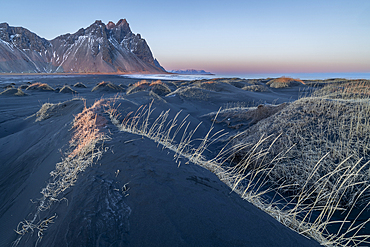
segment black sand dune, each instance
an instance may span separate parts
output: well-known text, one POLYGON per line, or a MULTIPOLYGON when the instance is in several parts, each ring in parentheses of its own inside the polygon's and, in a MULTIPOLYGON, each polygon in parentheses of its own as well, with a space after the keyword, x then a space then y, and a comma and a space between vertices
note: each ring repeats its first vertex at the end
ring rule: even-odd
MULTIPOLYGON (((13 77, 12 81, 18 86, 25 80, 40 82, 44 89, 61 87, 65 85, 74 85, 79 94, 46 92, 41 89, 27 90, 28 96, 0 95, 0 162, 1 166, 0 181, 0 246, 36 246, 115 246, 319 246, 317 242, 297 233, 242 198, 210 171, 182 157, 176 159, 176 153, 146 137, 120 130, 109 116, 107 109, 114 104, 119 122, 125 121, 127 114, 135 114, 146 109, 142 105, 151 105, 153 111, 148 119, 152 124, 158 116, 169 110, 168 117, 164 125, 177 116, 180 124, 183 118, 187 121, 183 128, 190 130, 198 128, 194 135, 192 144, 199 144, 212 125, 215 133, 223 128, 230 135, 254 125, 281 110, 286 106, 268 106, 297 100, 309 86, 305 85, 285 88, 269 88, 261 81, 250 83, 246 80, 203 82, 161 82, 149 81, 144 90, 133 90, 127 95, 122 88, 128 89, 140 81, 116 76, 91 75, 70 77, 13 77), (49 207, 40 211, 36 210, 43 201, 41 191, 53 181, 50 172, 56 171, 58 165, 86 161, 87 166, 76 173, 76 180, 56 194, 49 207), (95 119, 87 118, 89 122, 99 121, 99 125, 87 127, 106 137, 96 143, 93 150, 80 152, 79 145, 71 146, 71 140, 75 138, 73 124, 89 110, 94 109, 95 119), (220 108, 239 109, 255 106, 249 117, 221 112, 214 125, 211 119, 220 108), (268 88, 265 92, 245 91, 242 87, 258 85, 268 88), (90 108, 96 100, 101 100, 101 105, 90 108), (88 160, 89 155, 100 154, 94 159, 88 160), (80 154, 86 156, 80 161, 76 161, 80 154), (77 81, 86 86, 76 88, 77 81)), ((206 158, 213 157, 223 144, 220 140, 203 153, 206 158)), ((178 144, 183 138, 181 132, 174 140, 178 144)))

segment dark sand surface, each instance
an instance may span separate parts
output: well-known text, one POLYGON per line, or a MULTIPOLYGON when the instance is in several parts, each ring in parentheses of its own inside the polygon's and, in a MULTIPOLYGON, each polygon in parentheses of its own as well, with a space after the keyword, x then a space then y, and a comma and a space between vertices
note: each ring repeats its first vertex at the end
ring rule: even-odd
MULTIPOLYGON (((24 234, 18 246, 49 246, 318 246, 319 244, 289 229, 256 207, 242 199, 211 172, 182 158, 174 161, 174 153, 151 140, 134 134, 119 131, 109 120, 103 129, 110 139, 102 143, 104 151, 101 159, 78 175, 76 184, 63 192, 58 199, 65 198, 39 214, 41 220, 57 216, 43 233, 42 239, 38 242, 37 231, 24 234)), ((173 93, 160 97, 144 91, 126 95, 124 89, 139 80, 107 75, 76 76, 0 76, 0 88, 15 83, 14 87, 36 82, 46 83, 55 89, 68 85, 78 93, 74 94, 25 90, 26 96, 0 95, 0 246, 11 246, 18 236, 15 231, 19 222, 33 217, 41 191, 50 179, 50 173, 69 149, 69 142, 72 135, 71 124, 75 116, 83 110, 84 102, 76 98, 84 98, 88 107, 101 98, 110 98, 118 94, 122 96, 118 110, 123 116, 129 112, 138 109, 140 105, 149 103, 154 99, 153 120, 161 111, 171 109, 169 119, 181 110, 180 120, 189 114, 189 130, 202 123, 194 137, 204 137, 212 123, 210 118, 203 115, 216 111, 221 107, 240 106, 256 106, 260 104, 277 104, 296 100, 307 89, 305 85, 282 89, 269 89, 265 92, 250 92, 228 83, 222 83, 208 90, 196 84, 187 82, 165 82, 173 93), (46 119, 38 121, 35 113, 46 103, 58 103, 68 101, 46 119), (121 92, 107 89, 91 91, 101 81, 108 81, 122 88, 121 92), (73 87, 76 82, 82 82, 87 88, 73 87)), ((215 131, 227 128, 228 123, 222 122, 215 125, 215 131)), ((214 149, 204 154, 210 156, 219 148, 215 143, 214 149)), ((248 128, 247 123, 240 128, 248 128)), ((240 130, 227 129, 236 132, 240 130)))

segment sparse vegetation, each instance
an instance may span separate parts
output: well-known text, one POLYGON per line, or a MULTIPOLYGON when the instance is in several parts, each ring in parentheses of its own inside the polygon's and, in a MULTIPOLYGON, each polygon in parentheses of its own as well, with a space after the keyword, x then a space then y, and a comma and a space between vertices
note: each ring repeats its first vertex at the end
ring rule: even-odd
MULTIPOLYGON (((99 100, 88 108, 85 106, 84 110, 75 117, 72 128, 74 131, 70 143, 71 150, 67 156, 60 162, 56 164, 56 169, 50 172, 51 180, 41 191, 42 196, 39 200, 36 211, 31 219, 20 222, 17 227, 16 232, 19 236, 13 244, 14 246, 18 245, 20 241, 25 234, 37 231, 38 237, 37 243, 41 240, 46 229, 53 221, 56 215, 44 220, 40 221, 40 213, 50 208, 52 203, 64 200, 66 198, 60 198, 60 194, 72 186, 77 180, 78 175, 95 162, 100 159, 102 155, 102 151, 96 148, 96 144, 101 141, 107 138, 106 134, 101 130, 107 121, 100 114, 104 100, 99 100)), ((54 110, 58 107, 63 107, 64 102, 60 104, 44 104, 40 112, 39 121, 50 115, 47 113, 54 110)))
POLYGON ((22 96, 26 96, 27 94, 23 92, 20 88, 17 89, 13 88, 9 88, 0 93, 0 95, 7 95, 22 96))
MULTIPOLYGON (((52 223, 55 217, 39 220, 39 213, 49 208, 52 202, 63 200, 60 195, 76 182, 77 175, 102 156, 102 151, 96 148, 98 142, 107 138, 103 130, 107 120, 102 115, 103 105, 110 117, 111 121, 119 130, 147 137, 166 148, 175 152, 174 158, 180 167, 180 156, 213 172, 226 184, 243 198, 271 215, 286 226, 327 246, 347 246, 369 244, 368 235, 361 235, 359 231, 369 223, 370 219, 359 221, 361 214, 369 209, 370 182, 370 128, 369 81, 363 80, 352 81, 335 79, 320 89, 313 92, 313 96, 305 97, 293 102, 279 105, 260 105, 256 107, 246 107, 240 104, 202 116, 211 118, 212 125, 202 139, 193 139, 200 123, 193 130, 187 117, 180 119, 180 112, 170 119, 170 110, 162 112, 152 120, 153 104, 144 105, 124 116, 118 111, 119 98, 98 101, 88 109, 85 105, 84 110, 75 117, 72 128, 74 131, 70 141, 70 151, 51 173, 52 178, 50 182, 42 191, 43 196, 38 205, 37 212, 32 219, 21 222, 16 231, 21 237, 28 232, 38 231, 40 240, 48 224, 52 223), (242 132, 227 134, 222 131, 214 133, 214 124, 225 123, 231 128, 241 131, 240 127, 245 126, 242 132), (216 142, 221 146, 218 153, 207 159, 205 154, 216 142), (336 214, 342 214, 340 219, 335 218, 336 214), (336 226, 336 232, 328 228, 336 226), (357 215, 353 216, 356 209, 357 215)), ((216 80, 189 82, 173 92, 161 81, 149 82, 142 80, 127 88, 127 94, 145 91, 158 100, 163 100, 156 92, 169 96, 177 94, 184 99, 208 100, 207 87, 213 87, 225 83, 231 84, 230 79, 226 81, 216 80)), ((44 104, 36 115, 38 122, 48 118, 65 106, 65 102, 58 104, 44 104)), ((275 79, 268 79, 267 85, 278 88, 304 84, 302 80, 284 77, 275 79)), ((238 79, 239 86, 244 85, 243 90, 258 88, 269 90, 260 80, 252 81, 238 79)), ((103 82, 98 85, 106 87, 109 83, 103 82)))
POLYGON ((47 84, 45 83, 36 82, 38 83, 34 83, 27 87, 26 90, 30 90, 45 91, 54 91, 54 89, 47 84))
POLYGON ((75 90, 71 89, 68 85, 64 85, 59 91, 59 93, 77 93, 75 90))
POLYGON ((151 91, 160 96, 163 96, 171 92, 171 90, 166 84, 159 80, 153 82, 149 82, 145 80, 140 80, 142 81, 139 81, 134 84, 127 89, 126 94, 131 94, 142 91, 151 91))
MULTIPOLYGON (((131 112, 120 123, 114 101, 109 104, 108 112, 112 121, 120 130, 145 136, 176 152, 175 159, 181 156, 212 171, 242 197, 271 215, 285 225, 304 235, 315 239, 325 246, 346 246, 367 243, 368 236, 358 236, 358 230, 368 222, 356 223, 356 219, 349 219, 350 212, 362 201, 366 203, 366 192, 368 188, 368 163, 350 154, 352 149, 355 153, 359 146, 367 142, 367 121, 360 116, 367 107, 363 106, 356 108, 343 104, 330 111, 332 102, 313 98, 300 100, 282 109, 273 109, 276 113, 263 114, 259 117, 258 108, 248 113, 259 122, 248 132, 240 133, 232 137, 216 156, 209 161, 202 155, 209 145, 225 136, 220 132, 212 134, 213 126, 196 147, 192 137, 198 127, 189 132, 186 118, 179 122, 177 113, 174 119, 168 120, 169 111, 163 112, 151 124, 149 121, 152 110, 151 105, 140 107, 135 113, 131 112), (342 206, 346 206, 344 221, 335 221, 339 229, 337 233, 327 233, 327 229, 333 224, 333 215, 344 210, 342 206), (340 143, 335 135, 327 129, 337 117, 340 121, 333 130, 346 138, 340 143), (268 199, 263 195, 274 193, 280 198, 280 193, 290 192, 284 201, 268 199), (174 143, 175 136, 183 132, 180 143, 174 143), (365 138, 356 144, 351 142, 355 135, 360 139, 365 138), (307 115, 307 118, 295 116, 296 113, 307 115), (265 135, 274 132, 279 136, 274 137, 265 135), (343 144, 340 150, 337 144, 343 144), (329 150, 317 151, 321 148, 329 150), (313 119, 318 125, 312 124, 313 119), (329 139, 332 143, 325 144, 329 139), (249 140, 252 135, 254 141, 249 140), (310 104, 310 99, 315 105, 310 104), (279 132, 276 128, 283 129, 279 132), (346 120, 348 113, 350 117, 346 120)), ((225 113, 221 111, 214 118, 225 113)))
POLYGON ((259 85, 249 85, 251 86, 246 86, 242 88, 243 90, 257 92, 265 92, 269 90, 265 87, 267 86, 259 85))
POLYGON ((97 86, 96 86, 91 90, 92 92, 97 91, 109 91, 116 92, 123 91, 121 90, 123 89, 118 86, 110 82, 107 82, 103 81, 99 83, 98 82, 97 86))
POLYGON ((177 94, 181 97, 185 99, 193 99, 197 100, 204 101, 208 100, 210 98, 209 93, 205 90, 194 86, 192 87, 181 87, 166 96, 176 95, 177 94))
MULTIPOLYGON (((370 125, 367 120, 370 116, 370 107, 367 103, 334 101, 316 98, 303 98, 291 104, 273 116, 260 122, 235 138, 235 146, 245 143, 257 143, 260 138, 271 135, 281 135, 269 150, 269 154, 263 158, 266 163, 271 162, 277 155, 285 153, 284 158, 269 172, 269 179, 277 186, 284 184, 295 184, 291 187, 285 187, 284 192, 295 193, 303 189, 321 188, 317 191, 306 192, 316 203, 325 204, 328 196, 338 184, 335 182, 346 177, 346 168, 350 167, 352 174, 342 185, 344 189, 337 199, 340 206, 347 207, 351 206, 355 201, 365 203, 367 194, 363 194, 363 190, 368 186, 369 176, 367 163, 370 159, 370 146, 366 143, 370 143, 370 125), (320 180, 328 174, 331 174, 329 181, 320 180), (318 193, 323 193, 322 198, 318 193)), ((246 150, 235 150, 236 159, 240 160, 244 158, 246 150)))
POLYGON ((368 99, 370 96, 370 80, 347 80, 345 81, 340 81, 340 83, 328 83, 322 88, 314 92, 313 91, 313 96, 328 98, 337 99, 368 99))
POLYGON ((151 91, 160 96, 164 96, 171 92, 171 90, 166 84, 159 80, 152 82, 149 86, 151 91))
POLYGON ((213 122, 220 123, 226 123, 229 128, 238 129, 243 126, 249 127, 266 118, 269 117, 285 108, 289 104, 285 103, 278 105, 260 105, 256 107, 233 107, 222 110, 218 112, 212 113, 205 115, 211 117, 213 122))
POLYGON ((83 88, 87 88, 83 83, 79 82, 78 81, 75 85, 74 83, 74 87, 83 88))
POLYGON ((150 83, 145 80, 143 80, 136 82, 136 83, 129 87, 128 88, 126 91, 126 94, 131 94, 136 92, 148 90, 150 83))
POLYGON ((289 77, 283 77, 285 76, 278 78, 270 80, 266 83, 268 85, 273 88, 283 88, 290 87, 296 85, 300 85, 305 84, 302 80, 298 79, 294 79, 289 77))

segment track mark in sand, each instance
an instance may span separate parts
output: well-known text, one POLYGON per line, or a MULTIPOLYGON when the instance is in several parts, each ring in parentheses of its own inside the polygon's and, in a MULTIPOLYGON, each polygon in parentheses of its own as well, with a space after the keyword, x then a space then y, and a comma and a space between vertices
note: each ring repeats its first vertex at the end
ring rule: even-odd
POLYGON ((187 180, 196 182, 194 183, 196 184, 200 184, 205 186, 216 190, 219 191, 219 189, 215 188, 209 184, 212 182, 208 179, 210 178, 206 178, 195 176, 191 176, 185 179, 187 180))

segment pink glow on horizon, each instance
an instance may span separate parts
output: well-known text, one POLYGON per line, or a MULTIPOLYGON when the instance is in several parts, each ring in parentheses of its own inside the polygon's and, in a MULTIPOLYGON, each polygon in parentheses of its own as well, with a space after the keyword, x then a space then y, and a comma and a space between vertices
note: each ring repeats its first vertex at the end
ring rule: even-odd
POLYGON ((190 69, 194 69, 203 70, 215 73, 225 74, 256 73, 343 73, 358 72, 360 73, 365 72, 370 72, 370 66, 362 61, 358 61, 352 62, 348 60, 342 61, 334 61, 330 63, 327 61, 306 61, 308 62, 300 61, 295 62, 293 61, 274 61, 274 62, 266 60, 265 62, 241 61, 227 62, 221 63, 218 61, 192 61, 162 62, 162 64, 167 70, 190 69))

